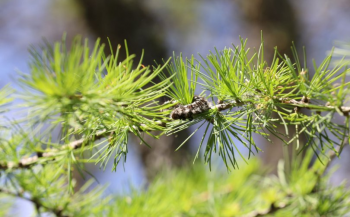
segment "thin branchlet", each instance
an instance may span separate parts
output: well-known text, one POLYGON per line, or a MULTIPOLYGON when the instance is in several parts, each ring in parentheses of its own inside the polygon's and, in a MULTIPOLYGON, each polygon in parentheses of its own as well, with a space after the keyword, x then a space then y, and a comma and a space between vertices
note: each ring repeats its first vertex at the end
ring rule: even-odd
MULTIPOLYGON (((192 120, 195 116, 211 110, 215 109, 219 112, 236 107, 240 107, 252 103, 250 102, 245 102, 241 101, 236 103, 223 103, 214 105, 205 98, 201 96, 194 96, 192 104, 184 105, 176 104, 169 117, 174 120, 192 120)), ((54 160, 60 151, 70 149, 68 150, 73 150, 81 148, 84 143, 92 140, 95 141, 104 137, 108 135, 105 131, 97 132, 93 137, 79 139, 68 144, 64 145, 59 149, 51 149, 44 152, 39 152, 34 156, 22 159, 17 162, 4 162, 0 163, 0 169, 4 170, 9 169, 29 168, 43 160, 54 160)), ((286 98, 280 98, 274 97, 275 100, 282 104, 281 106, 291 106, 296 107, 298 111, 302 108, 319 111, 335 111, 340 110, 344 114, 348 114, 350 111, 350 107, 342 106, 337 108, 337 107, 328 105, 320 106, 318 104, 318 108, 314 108, 310 102, 310 100, 304 97, 299 101, 294 99, 286 98)), ((140 128, 135 126, 137 130, 141 131, 145 131, 146 125, 141 124, 140 128)), ((167 123, 160 121, 155 122, 160 126, 165 127, 167 123)), ((212 123, 212 118, 211 120, 208 116, 207 120, 212 123)), ((168 101, 164 103, 175 103, 168 101)))
POLYGON ((61 208, 53 207, 49 207, 45 205, 42 201, 36 198, 28 196, 25 196, 24 192, 13 192, 7 189, 4 189, 0 188, 0 193, 3 193, 10 196, 20 198, 28 201, 33 203, 39 215, 40 213, 40 208, 46 209, 45 210, 55 214, 58 217, 68 217, 72 215, 67 215, 63 214, 63 211, 65 211, 61 208))
POLYGON ((11 161, 5 162, 0 162, 0 169, 4 170, 11 169, 30 168, 35 165, 44 161, 53 160, 59 155, 61 151, 70 150, 75 150, 81 148, 83 144, 87 142, 92 140, 95 141, 104 137, 108 135, 105 131, 101 131, 92 136, 91 136, 87 138, 83 138, 64 145, 63 145, 58 149, 52 149, 46 150, 43 152, 36 152, 34 156, 20 159, 18 162, 11 161))
MULTIPOLYGON (((194 115, 203 113, 209 110, 214 109, 218 110, 219 112, 236 107, 240 107, 246 105, 251 104, 251 101, 245 101, 247 102, 242 101, 231 103, 226 103, 222 102, 218 104, 214 105, 206 99, 204 97, 200 97, 196 96, 197 97, 193 99, 193 103, 186 105, 175 104, 174 108, 169 117, 175 120, 181 119, 179 120, 193 119, 194 115)), ((345 115, 350 112, 350 107, 346 106, 342 106, 338 107, 329 105, 328 104, 324 105, 317 105, 317 108, 313 107, 308 98, 304 97, 299 101, 289 98, 283 98, 273 97, 273 99, 280 103, 280 107, 286 106, 290 106, 295 107, 299 109, 305 108, 310 110, 321 111, 335 111, 339 110, 345 115)))

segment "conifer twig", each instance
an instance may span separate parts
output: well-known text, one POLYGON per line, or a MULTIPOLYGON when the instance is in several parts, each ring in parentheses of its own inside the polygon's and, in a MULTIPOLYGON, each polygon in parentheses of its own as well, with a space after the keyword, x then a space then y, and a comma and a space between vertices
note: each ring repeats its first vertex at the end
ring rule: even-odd
MULTIPOLYGON (((316 105, 320 108, 316 108, 311 105, 314 105, 310 103, 309 100, 304 100, 298 101, 294 99, 273 97, 273 99, 283 104, 296 107, 299 108, 304 108, 312 110, 323 111, 334 111, 338 110, 344 114, 346 114, 350 113, 350 106, 341 106, 337 108, 336 106, 332 106, 327 104, 323 106, 319 105, 316 105)), ((240 102, 230 103, 219 103, 215 105, 211 105, 208 109, 217 109, 218 111, 222 111, 235 107, 239 107, 248 104, 252 103, 250 102, 238 101, 240 102)), ((172 103, 169 101, 165 102, 168 103, 172 103)))
MULTIPOLYGON (((73 150, 80 148, 85 142, 92 138, 91 136, 88 138, 83 138, 62 146, 60 149, 51 149, 45 152, 37 152, 35 156, 30 157, 26 158, 22 158, 19 162, 10 162, 0 163, 0 169, 4 170, 9 169, 29 168, 30 167, 37 163, 41 160, 46 158, 46 159, 50 158, 54 159, 58 152, 64 150, 68 149, 73 150)), ((313 107, 309 100, 305 101, 305 100, 298 101, 293 99, 285 98, 279 98, 275 97, 273 98, 283 104, 293 106, 299 108, 306 108, 311 110, 315 109, 316 110, 331 111, 339 110, 344 114, 348 114, 350 111, 350 107, 345 106, 341 106, 337 108, 335 106, 325 105, 320 108, 322 109, 317 109, 313 107)), ((214 105, 210 105, 207 109, 216 109, 219 111, 223 111, 234 107, 238 107, 246 105, 251 102, 245 102, 241 101, 236 103, 222 103, 214 105)), ((93 137, 94 141, 102 138, 106 136, 106 131, 100 131, 93 137)), ((165 126, 165 123, 159 121, 156 123, 161 126, 165 126)), ((140 131, 145 131, 141 128, 145 128, 145 126, 141 125, 140 131)), ((205 110, 201 111, 205 113, 205 110)))
POLYGON ((38 199, 34 198, 26 197, 24 194, 24 192, 14 192, 7 190, 9 189, 4 189, 0 188, 0 193, 3 193, 8 195, 11 196, 23 199, 33 203, 38 213, 41 207, 45 209, 50 212, 54 213, 56 216, 61 217, 68 217, 68 215, 63 215, 62 211, 63 211, 62 209, 58 208, 52 208, 45 205, 38 199))
POLYGON ((0 169, 4 170, 8 169, 12 169, 29 168, 44 159, 52 159, 52 161, 56 157, 58 152, 65 150, 73 150, 81 148, 81 146, 91 138, 95 141, 102 138, 106 136, 106 131, 101 131, 97 133, 92 137, 93 136, 91 136, 87 138, 83 138, 72 142, 62 146, 60 149, 51 149, 45 152, 37 152, 35 156, 20 159, 18 162, 9 161, 9 162, 0 163, 0 169))

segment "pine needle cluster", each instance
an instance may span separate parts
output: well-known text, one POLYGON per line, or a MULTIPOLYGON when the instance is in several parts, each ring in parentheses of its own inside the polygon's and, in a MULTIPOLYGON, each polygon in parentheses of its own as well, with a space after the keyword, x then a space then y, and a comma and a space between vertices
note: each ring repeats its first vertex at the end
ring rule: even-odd
POLYGON ((77 37, 69 48, 64 41, 45 45, 39 49, 31 49, 30 73, 22 74, 18 80, 22 90, 15 92, 8 87, 0 90, 0 188, 1 212, 7 213, 11 206, 5 198, 18 197, 32 202, 36 209, 35 214, 47 213, 58 216, 112 216, 115 212, 132 216, 152 215, 175 216, 253 216, 295 214, 309 214, 323 213, 335 216, 349 212, 348 193, 342 186, 331 190, 326 184, 327 177, 323 175, 330 161, 341 152, 345 145, 349 143, 349 83, 346 78, 350 71, 347 67, 349 63, 346 58, 340 59, 333 64, 331 52, 318 66, 315 61, 311 67, 307 66, 306 54, 301 62, 295 48, 292 48, 294 57, 283 56, 276 51, 271 64, 265 60, 263 41, 257 51, 251 51, 247 46, 247 40, 241 40, 241 45, 214 51, 198 60, 193 57, 187 59, 180 56, 153 66, 144 66, 141 59, 135 63, 135 55, 130 55, 125 43, 126 57, 123 61, 118 58, 121 46, 114 50, 110 43, 111 55, 105 56, 104 47, 98 40, 91 50, 87 41, 77 37), (190 175, 183 173, 165 174, 144 193, 136 194, 131 198, 102 197, 103 189, 98 188, 88 191, 90 182, 78 192, 74 192, 75 181, 72 177, 73 170, 84 171, 84 163, 96 163, 104 169, 108 161, 114 161, 113 171, 121 161, 126 161, 131 133, 139 137, 144 145, 151 146, 142 138, 146 134, 156 138, 176 133, 195 125, 196 126, 189 138, 179 145, 179 149, 202 127, 204 132, 194 159, 202 155, 205 162, 212 168, 213 156, 218 153, 228 170, 239 167, 240 158, 247 162, 237 143, 243 144, 248 151, 248 158, 260 151, 256 136, 265 137, 268 141, 271 134, 276 136, 286 145, 296 144, 298 153, 310 148, 304 160, 298 160, 287 173, 281 163, 278 178, 259 174, 260 168, 255 161, 228 176, 216 184, 209 180, 204 169, 199 167, 190 175), (312 154, 320 159, 309 168, 312 154), (9 110, 17 115, 14 121, 6 116, 9 110), (175 204, 171 213, 165 209, 166 203, 175 204), (171 100, 160 104, 160 99, 165 96, 171 100), (177 188, 178 193, 171 194, 170 186, 177 188), (289 133, 290 125, 295 128, 296 134, 289 133), (342 117, 343 123, 334 122, 338 116, 342 117), (286 131, 282 134, 277 128, 282 125, 286 131), (198 95, 194 93, 199 87, 204 91, 198 95), (184 190, 179 184, 193 186, 184 190), (160 82, 154 83, 154 78, 160 78, 160 82), (11 104, 13 98, 20 102, 11 104), (301 143, 300 137, 307 138, 301 143))

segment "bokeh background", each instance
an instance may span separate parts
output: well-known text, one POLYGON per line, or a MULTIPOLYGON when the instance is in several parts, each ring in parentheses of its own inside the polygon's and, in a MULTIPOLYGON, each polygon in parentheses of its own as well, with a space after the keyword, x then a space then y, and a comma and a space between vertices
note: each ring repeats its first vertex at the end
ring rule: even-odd
MULTIPOLYGON (((344 0, 249 0, 194 0, 190 1, 184 0, 67 0, 0 0, 0 87, 10 83, 15 88, 19 88, 16 84, 17 71, 25 73, 29 71, 27 64, 30 58, 27 48, 32 45, 37 47, 44 38, 50 42, 59 41, 66 32, 68 43, 78 34, 88 38, 92 44, 99 36, 105 43, 109 37, 113 45, 123 44, 126 38, 131 53, 135 53, 139 58, 143 48, 145 52, 144 64, 149 65, 167 58, 174 52, 188 57, 193 55, 198 58, 198 53, 204 56, 215 47, 219 49, 239 43, 240 37, 247 38, 249 47, 256 48, 260 45, 260 32, 263 31, 267 60, 272 59, 273 48, 277 46, 280 53, 291 56, 290 47, 293 41, 300 52, 305 45, 309 63, 313 58, 317 63, 321 62, 336 41, 350 41, 350 0, 344 0)), ((166 137, 160 140, 151 142, 153 148, 149 149, 139 145, 136 139, 131 140, 127 162, 119 167, 115 173, 108 168, 104 171, 90 165, 86 167, 98 180, 100 184, 108 184, 107 194, 127 194, 131 188, 142 189, 162 167, 190 166, 199 142, 199 137, 194 136, 189 143, 177 152, 173 152, 189 132, 184 132, 176 137, 166 137)), ((266 144, 262 139, 258 144, 265 151, 259 155, 265 164, 273 168, 282 156, 282 146, 277 140, 272 144, 266 144)), ((350 168, 345 166, 350 163, 348 159, 350 150, 346 147, 341 159, 334 161, 341 166, 331 179, 331 184, 336 185, 349 176, 350 168)), ((23 217, 30 213, 31 205, 20 200, 17 204, 23 217)), ((77 173, 78 187, 85 182, 77 173)))

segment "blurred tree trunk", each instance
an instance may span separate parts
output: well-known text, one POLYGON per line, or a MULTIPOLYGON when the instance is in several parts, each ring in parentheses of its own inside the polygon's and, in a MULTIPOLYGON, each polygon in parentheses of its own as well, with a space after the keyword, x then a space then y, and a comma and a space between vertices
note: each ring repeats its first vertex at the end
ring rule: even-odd
POLYGON ((264 40, 265 52, 270 55, 270 59, 272 59, 275 45, 278 47, 278 51, 282 54, 286 54, 291 57, 291 51, 290 47, 292 41, 297 41, 298 35, 298 29, 296 16, 292 6, 289 0, 252 0, 248 1, 242 0, 238 0, 239 6, 240 6, 243 18, 247 25, 247 29, 250 29, 252 34, 259 34, 262 29, 264 40))
MULTIPOLYGON (((260 35, 261 29, 263 34, 265 56, 267 61, 271 61, 273 57, 274 47, 277 46, 278 51, 281 55, 286 54, 291 58, 293 57, 291 50, 292 41, 297 41, 298 37, 298 29, 296 17, 291 3, 287 0, 252 0, 248 1, 244 0, 238 0, 241 10, 244 22, 246 22, 248 31, 248 35, 253 35, 255 36, 250 38, 260 38, 255 35, 260 35)), ((265 163, 275 168, 276 170, 277 163, 283 156, 283 143, 277 138, 271 136, 272 143, 266 142, 262 158, 265 163)), ((295 127, 289 127, 289 132, 291 136, 295 133, 295 127)), ((284 134, 284 127, 279 125, 279 131, 284 134)), ((260 41, 254 43, 259 45, 260 41)), ((276 114, 274 118, 278 118, 276 114)), ((291 144, 289 148, 293 148, 291 144)))
MULTIPOLYGON (((91 30, 106 44, 108 44, 107 37, 109 38, 114 48, 119 44, 124 45, 124 39, 127 40, 129 52, 135 54, 140 57, 143 48, 146 51, 143 60, 143 65, 153 65, 155 62, 162 63, 162 58, 167 59, 166 49, 164 44, 163 35, 163 30, 152 15, 143 5, 142 0, 78 0, 84 11, 84 16, 91 30)), ((143 145, 139 146, 139 150, 148 178, 151 178, 161 167, 168 166, 179 166, 185 163, 189 150, 189 146, 182 147, 179 151, 175 152, 175 150, 180 143, 175 140, 182 141, 188 135, 187 131, 179 133, 178 137, 172 136, 166 137, 165 135, 158 140, 153 139, 148 136, 146 138, 150 145, 152 145, 152 150, 143 145)), ((126 56, 121 52, 120 60, 126 56)), ((105 52, 109 52, 108 46, 105 52)))

